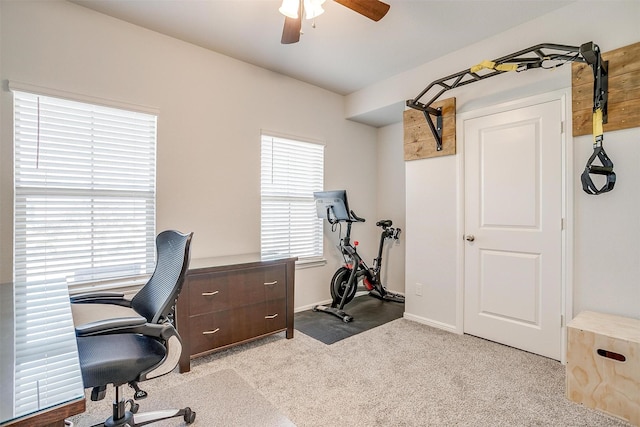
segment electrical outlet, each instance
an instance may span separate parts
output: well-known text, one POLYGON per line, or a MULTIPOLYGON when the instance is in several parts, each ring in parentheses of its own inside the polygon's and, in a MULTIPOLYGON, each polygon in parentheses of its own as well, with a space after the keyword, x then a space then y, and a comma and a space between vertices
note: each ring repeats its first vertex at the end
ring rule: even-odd
POLYGON ((416 283, 415 286, 415 294, 418 296, 422 296, 423 286, 421 283, 416 283))

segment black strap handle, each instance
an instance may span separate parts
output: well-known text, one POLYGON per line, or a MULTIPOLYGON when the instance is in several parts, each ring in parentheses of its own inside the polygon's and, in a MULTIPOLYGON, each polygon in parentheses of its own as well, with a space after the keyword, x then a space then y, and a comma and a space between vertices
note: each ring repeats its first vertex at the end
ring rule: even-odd
POLYGON ((597 195, 611 191, 614 187, 616 180, 616 175, 613 170, 614 164, 607 155, 603 147, 603 133, 604 113, 599 97, 594 100, 593 124, 594 148, 593 153, 588 160, 581 177, 583 189, 587 194, 593 195, 597 195), (590 174, 605 175, 606 179, 605 183, 601 188, 597 188, 592 179, 590 174), (596 158, 601 162, 601 166, 592 164, 596 158))
POLYGON ((601 144, 596 146, 593 153, 589 159, 581 176, 582 185, 583 189, 587 194, 596 195, 611 191, 614 187, 616 180, 616 175, 613 169, 613 163, 607 155, 601 144), (598 189, 591 178, 591 174, 602 175, 606 176, 606 182, 602 187, 598 189), (593 165, 592 163, 597 157, 603 166, 593 165))

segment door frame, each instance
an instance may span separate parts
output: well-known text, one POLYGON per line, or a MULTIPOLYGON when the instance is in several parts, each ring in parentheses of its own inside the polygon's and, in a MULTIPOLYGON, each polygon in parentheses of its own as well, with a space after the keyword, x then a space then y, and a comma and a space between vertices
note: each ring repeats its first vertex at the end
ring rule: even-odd
POLYGON ((569 88, 558 90, 502 103, 480 107, 476 109, 457 114, 456 120, 457 150, 457 204, 459 208, 457 214, 457 234, 459 238, 456 247, 457 252, 456 317, 456 332, 464 334, 465 242, 463 237, 465 232, 465 184, 464 121, 480 117, 557 100, 561 101, 561 109, 562 131, 561 135, 562 169, 562 180, 560 184, 562 188, 562 214, 563 226, 561 232, 561 343, 561 363, 566 364, 566 327, 567 319, 573 318, 573 277, 574 263, 573 259, 574 247, 573 231, 574 227, 574 185, 575 181, 573 162, 574 154, 571 131, 572 127, 571 116, 571 92, 569 88))

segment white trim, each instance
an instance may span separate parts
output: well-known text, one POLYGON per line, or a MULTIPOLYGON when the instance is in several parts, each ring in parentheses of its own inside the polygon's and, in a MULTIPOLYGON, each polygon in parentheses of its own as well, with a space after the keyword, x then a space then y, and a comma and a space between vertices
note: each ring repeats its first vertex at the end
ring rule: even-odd
POLYGON ((285 133, 261 128, 260 131, 260 137, 267 135, 273 137, 292 140, 295 141, 311 143, 326 146, 325 141, 318 139, 290 134, 285 133))
POLYGON ((429 319, 419 316, 415 315, 405 312, 402 318, 422 324, 449 332, 454 333, 458 335, 462 335, 462 332, 458 330, 457 326, 429 319))
POLYGON ((13 80, 8 82, 8 90, 13 91, 25 92, 38 95, 48 96, 86 103, 127 110, 159 116, 160 110, 157 108, 145 106, 119 101, 91 96, 63 90, 54 89, 13 80))
POLYGON ((564 90, 565 95, 562 99, 564 103, 563 108, 563 119, 564 123, 563 134, 563 165, 564 169, 563 184, 563 215, 564 221, 563 239, 562 243, 563 247, 563 295, 564 311, 563 313, 561 363, 566 365, 567 332, 566 325, 573 317, 573 295, 574 289, 573 285, 574 271, 574 226, 575 222, 574 207, 574 187, 575 183, 574 154, 574 149, 572 129, 572 92, 569 87, 564 90))
POLYGON ((306 259, 298 260, 295 262, 295 266, 296 270, 305 269, 310 268, 321 267, 327 264, 327 260, 323 258, 319 258, 321 259, 306 259))
POLYGON ((456 248, 457 259, 456 304, 456 323, 455 327, 456 333, 464 334, 464 282, 465 278, 464 257, 465 246, 463 242, 465 230, 465 195, 464 186, 465 180, 464 153, 463 149, 464 143, 463 123, 462 114, 456 116, 456 139, 462 142, 461 144, 456 143, 457 171, 457 181, 456 185, 458 209, 457 210, 457 230, 456 235, 458 238, 456 248))
POLYGON ((566 331, 565 324, 573 315, 573 272, 574 268, 573 255, 574 243, 573 239, 574 217, 574 185, 573 146, 570 142, 571 116, 571 88, 566 88, 520 99, 480 108, 458 114, 456 118, 457 152, 457 190, 458 202, 457 229, 459 238, 457 245, 457 275, 458 279, 456 285, 456 324, 454 329, 460 333, 464 333, 464 242, 463 238, 465 221, 464 152, 464 121, 470 119, 494 114, 518 108, 526 107, 557 100, 561 102, 561 112, 563 124, 562 142, 562 215, 565 220, 565 227, 562 231, 561 244, 562 271, 561 284, 562 301, 560 314, 564 320, 561 333, 561 363, 566 363, 566 331))
POLYGON ((298 307, 295 308, 294 311, 296 313, 312 309, 314 306, 331 304, 332 300, 330 298, 329 300, 325 300, 318 302, 298 307))

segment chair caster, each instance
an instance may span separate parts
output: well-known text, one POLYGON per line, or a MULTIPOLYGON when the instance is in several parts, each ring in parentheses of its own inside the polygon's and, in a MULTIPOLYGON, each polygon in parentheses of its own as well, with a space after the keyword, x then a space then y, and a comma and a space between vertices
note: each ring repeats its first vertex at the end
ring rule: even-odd
POLYGON ((196 412, 191 410, 191 408, 187 407, 186 406, 185 411, 183 418, 186 424, 192 424, 195 420, 196 416, 196 412))
POLYGON ((136 403, 131 399, 130 399, 126 402, 130 404, 130 412, 134 414, 136 414, 139 410, 140 405, 136 403))

